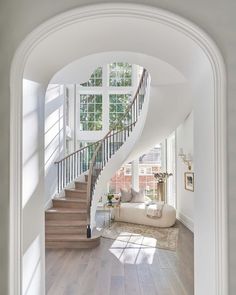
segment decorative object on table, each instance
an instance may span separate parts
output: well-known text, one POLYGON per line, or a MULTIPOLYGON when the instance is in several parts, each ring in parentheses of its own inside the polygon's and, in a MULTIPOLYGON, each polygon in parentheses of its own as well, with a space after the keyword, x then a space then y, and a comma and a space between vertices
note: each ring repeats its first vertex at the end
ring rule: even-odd
POLYGON ((112 199, 114 198, 114 194, 109 193, 107 196, 107 198, 109 205, 113 206, 112 205, 112 199))
POLYGON ((183 148, 180 148, 178 156, 182 159, 183 163, 187 165, 189 170, 190 172, 192 168, 192 155, 190 153, 186 154, 184 153, 183 148))
POLYGON ((193 192, 194 190, 194 173, 192 172, 185 172, 184 176, 185 188, 185 189, 193 192))
POLYGON ((117 201, 112 198, 112 199, 107 202, 103 205, 104 213, 104 227, 107 223, 108 220, 108 225, 110 228, 111 223, 114 218, 113 213, 114 208, 120 208, 120 202, 118 199, 117 201), (108 214, 108 215, 106 214, 107 212, 108 214))
POLYGON ((120 195, 119 194, 115 194, 114 197, 115 201, 117 201, 117 203, 120 199, 120 195))
POLYGON ((174 174, 165 172, 162 172, 158 173, 154 173, 154 176, 157 180, 157 194, 159 197, 159 201, 164 201, 166 204, 166 190, 167 180, 170 176, 174 176, 172 175, 174 174))
POLYGON ((174 227, 170 228, 160 228, 123 222, 114 222, 111 226, 104 229, 102 235, 102 237, 124 242, 129 246, 129 244, 135 244, 141 246, 145 246, 158 248, 176 251, 177 246, 178 236, 179 229, 174 227))

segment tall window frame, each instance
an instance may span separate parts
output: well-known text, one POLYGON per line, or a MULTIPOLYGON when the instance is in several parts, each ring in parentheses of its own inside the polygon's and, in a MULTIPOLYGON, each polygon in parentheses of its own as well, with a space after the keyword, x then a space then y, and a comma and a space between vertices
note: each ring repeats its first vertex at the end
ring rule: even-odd
POLYGON ((136 65, 132 65, 132 86, 109 86, 109 70, 110 64, 106 64, 101 67, 102 79, 102 83, 97 83, 91 80, 92 75, 96 80, 96 75, 94 75, 97 69, 95 69, 91 75, 89 80, 80 84, 75 84, 65 85, 65 89, 67 87, 74 89, 70 93, 70 109, 71 107, 70 113, 73 114, 73 120, 70 121, 70 127, 73 132, 73 137, 71 140, 71 146, 74 146, 74 150, 78 149, 80 145, 79 144, 80 141, 96 141, 102 138, 113 126, 110 126, 110 117, 109 112, 110 108, 110 104, 109 95, 129 95, 131 101, 136 90, 140 77, 141 69, 142 68, 136 65), (80 118, 81 114, 80 109, 80 95, 102 95, 102 114, 101 127, 97 131, 95 127, 94 130, 81 130, 80 125, 80 118))

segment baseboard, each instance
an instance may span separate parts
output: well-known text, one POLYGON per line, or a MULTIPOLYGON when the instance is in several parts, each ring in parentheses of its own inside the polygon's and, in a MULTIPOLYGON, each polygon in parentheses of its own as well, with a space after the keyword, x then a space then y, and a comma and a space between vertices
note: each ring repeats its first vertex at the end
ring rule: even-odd
POLYGON ((177 212, 177 219, 185 225, 190 231, 194 232, 194 221, 192 219, 180 212, 177 212))

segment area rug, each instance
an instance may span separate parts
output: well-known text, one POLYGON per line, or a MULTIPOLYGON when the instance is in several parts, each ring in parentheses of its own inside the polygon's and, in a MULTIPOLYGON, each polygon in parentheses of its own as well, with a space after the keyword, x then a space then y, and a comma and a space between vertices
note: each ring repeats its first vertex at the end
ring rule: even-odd
POLYGON ((178 237, 178 232, 179 232, 178 228, 173 227, 169 228, 159 228, 143 225, 121 222, 113 222, 110 227, 107 227, 103 229, 102 237, 124 242, 135 244, 145 247, 152 247, 170 250, 175 251, 177 247, 178 237))

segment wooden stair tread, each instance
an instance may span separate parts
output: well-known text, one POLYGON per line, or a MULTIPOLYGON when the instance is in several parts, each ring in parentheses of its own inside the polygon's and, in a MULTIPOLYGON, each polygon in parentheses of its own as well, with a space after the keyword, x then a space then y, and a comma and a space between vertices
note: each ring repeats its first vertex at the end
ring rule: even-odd
POLYGON ((87 201, 87 199, 72 198, 68 197, 64 197, 60 198, 54 198, 53 200, 61 202, 60 201, 66 202, 64 201, 69 202, 82 203, 86 203, 87 201))
POLYGON ((74 188, 69 188, 71 189, 67 188, 69 189, 65 189, 65 191, 76 192, 80 192, 83 193, 81 192, 87 193, 87 188, 86 190, 74 188))
POLYGON ((84 220, 68 220, 70 221, 66 220, 47 220, 46 222, 46 226, 56 226, 65 227, 82 226, 87 226, 87 222, 84 220))
POLYGON ((59 208, 61 207, 57 208, 53 207, 49 209, 44 212, 51 214, 49 213, 63 213, 61 214, 66 213, 87 213, 87 210, 85 209, 69 208, 59 208))
POLYGON ((94 241, 92 240, 100 238, 100 236, 92 236, 91 238, 87 238, 86 235, 82 234, 72 235, 74 234, 46 234, 46 241, 87 241, 85 242, 94 241))

